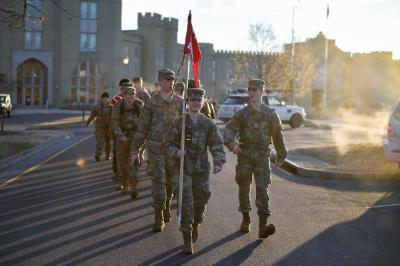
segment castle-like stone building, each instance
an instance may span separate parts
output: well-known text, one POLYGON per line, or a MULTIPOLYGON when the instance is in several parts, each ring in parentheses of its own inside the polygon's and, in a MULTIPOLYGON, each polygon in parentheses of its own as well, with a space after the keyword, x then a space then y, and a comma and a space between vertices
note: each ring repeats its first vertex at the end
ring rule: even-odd
MULTIPOLYGON (((4 21, 0 23, 0 85, 1 92, 10 92, 15 105, 36 107, 51 106, 59 107, 75 105, 96 103, 104 90, 113 94, 117 93, 119 79, 142 75, 147 85, 156 82, 158 68, 166 67, 177 70, 184 46, 177 41, 178 19, 163 17, 159 14, 153 13, 138 14, 138 30, 121 30, 121 0, 57 0, 51 1, 27 0, 26 18, 21 27, 12 27, 4 21)), ((228 87, 245 87, 245 83, 232 83, 232 78, 235 74, 233 60, 238 54, 253 56, 251 52, 223 51, 215 51, 212 43, 199 43, 203 57, 200 67, 200 79, 210 97, 221 98, 228 87)), ((345 68, 363 66, 366 60, 380 73, 383 73, 382 62, 394 62, 391 58, 391 53, 376 53, 372 55, 353 55, 344 52, 335 46, 334 40, 329 40, 329 86, 328 95, 330 99, 335 99, 336 93, 333 88, 345 93, 351 79, 351 86, 362 80, 361 71, 354 77, 349 77, 345 68)), ((325 37, 321 33, 317 37, 295 45, 310 45, 316 59, 316 77, 311 89, 320 89, 324 57, 325 37)), ((23 14, 23 0, 11 1, 13 10, 18 14, 23 14)), ((284 51, 290 49, 290 45, 284 45, 284 51)), ((272 58, 278 54, 266 54, 272 58)), ((375 86, 380 86, 377 80, 375 86)), ((181 76, 185 73, 185 66, 181 76)))

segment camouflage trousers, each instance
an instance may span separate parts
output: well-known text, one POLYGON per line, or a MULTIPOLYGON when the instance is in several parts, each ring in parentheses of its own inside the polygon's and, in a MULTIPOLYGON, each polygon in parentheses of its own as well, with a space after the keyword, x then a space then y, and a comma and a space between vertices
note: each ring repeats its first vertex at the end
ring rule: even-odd
POLYGON ((136 167, 131 164, 130 163, 130 152, 131 142, 132 142, 129 138, 128 141, 124 142, 118 140, 117 143, 116 147, 117 155, 118 171, 119 173, 118 177, 118 181, 119 185, 126 187, 130 184, 134 190, 136 188, 138 181, 138 172, 136 168, 136 167))
MULTIPOLYGON (((209 171, 205 172, 199 173, 194 173, 191 175, 184 175, 183 180, 182 207, 182 213, 180 229, 183 232, 192 232, 192 223, 202 223, 205 217, 206 205, 211 195, 209 187, 209 171)), ((175 176, 174 185, 175 183, 175 189, 178 190, 179 184, 179 174, 175 176)))
POLYGON ((96 127, 95 130, 96 150, 96 151, 95 155, 100 156, 102 155, 103 148, 105 145, 105 150, 106 156, 109 156, 110 154, 110 128, 108 127, 96 127))
POLYGON ((236 174, 235 179, 239 187, 239 212, 251 212, 251 206, 250 197, 252 178, 254 177, 256 184, 256 200, 255 204, 257 208, 258 215, 270 215, 268 190, 268 186, 271 181, 270 176, 271 172, 270 165, 270 151, 254 150, 244 150, 243 154, 238 155, 238 161, 236 167, 236 174))
POLYGON ((165 209, 167 200, 171 200, 173 195, 173 179, 174 163, 175 163, 174 159, 167 156, 161 151, 158 153, 148 150, 148 158, 149 160, 148 173, 151 177, 152 181, 152 185, 153 207, 158 208, 165 209))

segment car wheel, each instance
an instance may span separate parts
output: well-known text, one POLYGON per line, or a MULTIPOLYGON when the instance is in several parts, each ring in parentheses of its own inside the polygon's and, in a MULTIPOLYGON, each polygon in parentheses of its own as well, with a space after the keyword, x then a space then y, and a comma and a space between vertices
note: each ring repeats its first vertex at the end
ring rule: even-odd
POLYGON ((296 128, 300 127, 303 122, 303 118, 298 114, 296 114, 292 116, 289 123, 292 128, 296 128))

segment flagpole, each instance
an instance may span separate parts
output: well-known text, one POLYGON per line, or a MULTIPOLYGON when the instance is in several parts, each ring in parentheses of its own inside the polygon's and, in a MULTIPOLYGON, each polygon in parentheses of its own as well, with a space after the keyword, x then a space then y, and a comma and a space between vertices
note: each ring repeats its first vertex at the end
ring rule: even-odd
POLYGON ((327 107, 327 103, 328 83, 328 52, 329 46, 328 33, 328 29, 329 9, 329 3, 328 1, 327 6, 326 22, 325 39, 325 48, 324 53, 325 51, 324 58, 324 85, 323 102, 323 106, 325 110, 327 107))
MULTIPOLYGON (((183 95, 184 101, 183 100, 182 119, 181 140, 181 150, 185 150, 185 133, 186 111, 186 105, 187 93, 188 83, 190 75, 190 65, 191 61, 189 56, 187 63, 187 70, 186 85, 184 89, 183 95)), ((182 206, 183 186, 184 164, 184 157, 180 157, 180 163, 179 184, 179 191, 178 212, 178 225, 179 227, 181 223, 182 211, 182 206)))

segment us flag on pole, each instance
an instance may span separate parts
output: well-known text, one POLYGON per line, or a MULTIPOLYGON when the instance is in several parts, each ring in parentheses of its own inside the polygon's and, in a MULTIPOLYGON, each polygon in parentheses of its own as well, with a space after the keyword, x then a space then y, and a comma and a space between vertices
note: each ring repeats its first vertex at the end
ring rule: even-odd
POLYGON ((191 19, 192 18, 191 13, 189 10, 187 29, 184 48, 184 54, 190 54, 192 61, 193 72, 193 76, 195 84, 195 87, 198 88, 199 86, 198 77, 199 63, 202 58, 202 56, 199 45, 196 38, 195 34, 193 30, 191 19))

